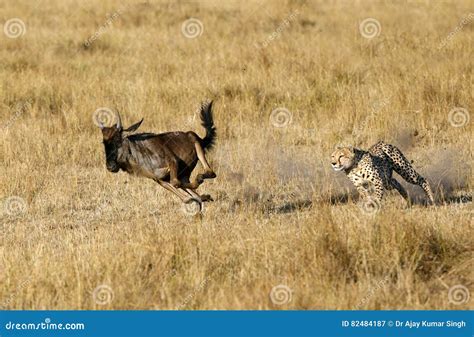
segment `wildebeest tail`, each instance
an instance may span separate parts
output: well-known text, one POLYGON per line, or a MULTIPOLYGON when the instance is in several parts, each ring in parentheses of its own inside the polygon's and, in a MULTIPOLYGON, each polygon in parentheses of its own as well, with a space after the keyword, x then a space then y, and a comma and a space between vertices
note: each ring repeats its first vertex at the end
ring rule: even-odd
POLYGON ((202 145, 204 149, 211 149, 215 145, 216 137, 216 128, 214 125, 212 110, 213 101, 202 103, 200 114, 201 121, 201 125, 205 128, 206 132, 205 136, 202 140, 202 145))

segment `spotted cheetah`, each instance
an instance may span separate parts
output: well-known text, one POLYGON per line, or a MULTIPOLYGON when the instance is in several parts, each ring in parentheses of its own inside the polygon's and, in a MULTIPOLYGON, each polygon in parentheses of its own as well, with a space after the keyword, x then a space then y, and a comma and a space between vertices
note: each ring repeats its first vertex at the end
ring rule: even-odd
POLYGON ((372 200, 378 203, 381 202, 385 189, 390 190, 394 188, 408 201, 408 194, 401 184, 392 176, 393 170, 408 182, 412 184, 419 185, 425 192, 431 204, 434 204, 434 199, 432 191, 428 183, 422 176, 417 173, 409 162, 398 148, 381 140, 366 151, 351 147, 339 147, 331 154, 331 162, 332 166, 335 171, 344 171, 356 188, 362 197, 366 200, 372 200))

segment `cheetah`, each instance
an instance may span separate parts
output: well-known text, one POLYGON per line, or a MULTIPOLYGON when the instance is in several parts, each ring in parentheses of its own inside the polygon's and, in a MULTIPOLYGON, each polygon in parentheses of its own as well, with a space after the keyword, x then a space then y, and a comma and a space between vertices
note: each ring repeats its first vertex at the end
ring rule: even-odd
POLYGON ((406 201, 408 199, 408 195, 404 187, 392 176, 393 170, 408 182, 412 184, 419 185, 425 192, 431 204, 435 203, 432 191, 427 181, 419 174, 415 170, 411 164, 397 147, 380 141, 366 151, 351 147, 338 147, 331 155, 331 162, 332 166, 335 171, 344 171, 348 177, 355 186, 362 198, 367 201, 371 200, 380 204, 385 190, 396 189, 406 201))

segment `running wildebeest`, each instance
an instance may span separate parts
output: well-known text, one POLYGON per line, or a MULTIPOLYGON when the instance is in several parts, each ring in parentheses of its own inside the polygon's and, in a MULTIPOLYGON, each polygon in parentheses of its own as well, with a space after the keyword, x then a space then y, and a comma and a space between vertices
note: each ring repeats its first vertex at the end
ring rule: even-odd
POLYGON ((200 209, 203 201, 213 201, 211 195, 200 195, 195 191, 204 180, 215 178, 216 175, 207 162, 205 155, 206 150, 210 150, 216 142, 216 129, 214 125, 212 111, 212 101, 201 105, 200 114, 201 124, 206 130, 205 138, 201 138, 194 132, 169 132, 157 134, 149 133, 128 134, 135 131, 141 126, 142 120, 125 129, 122 126, 120 114, 116 113, 117 124, 107 128, 101 122, 99 126, 102 132, 106 158, 106 169, 114 173, 122 170, 128 173, 149 178, 154 180, 166 189, 174 193, 185 203, 198 202, 200 209), (194 180, 190 183, 190 176, 199 159, 204 169, 204 173, 198 174, 194 180))

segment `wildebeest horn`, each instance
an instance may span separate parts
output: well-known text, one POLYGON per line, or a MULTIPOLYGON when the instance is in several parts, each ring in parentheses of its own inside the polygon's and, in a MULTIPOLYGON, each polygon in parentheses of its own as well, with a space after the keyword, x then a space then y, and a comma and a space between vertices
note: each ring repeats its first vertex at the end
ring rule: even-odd
POLYGON ((128 132, 132 132, 138 129, 142 123, 143 121, 143 117, 140 121, 132 125, 126 129, 125 129, 122 131, 128 132))
POLYGON ((119 112, 116 112, 117 123, 116 126, 117 129, 121 129, 122 128, 122 124, 121 119, 119 112))

